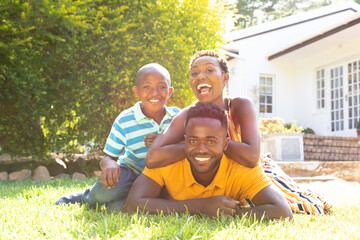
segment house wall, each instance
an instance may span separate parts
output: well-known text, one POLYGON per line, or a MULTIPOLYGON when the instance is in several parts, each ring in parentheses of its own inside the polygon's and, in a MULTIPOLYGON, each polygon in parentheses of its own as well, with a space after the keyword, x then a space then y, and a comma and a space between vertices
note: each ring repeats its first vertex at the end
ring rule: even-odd
MULTIPOLYGON (((315 131, 317 135, 332 136, 340 136, 355 137, 357 132, 353 129, 337 132, 331 132, 330 110, 330 88, 329 69, 340 65, 355 59, 360 60, 360 48, 358 43, 360 42, 360 36, 344 42, 340 45, 333 46, 319 51, 304 58, 294 63, 294 75, 293 75, 296 91, 294 91, 294 104, 296 111, 294 111, 294 119, 297 119, 298 123, 306 127, 310 127, 315 131), (316 109, 316 70, 320 69, 325 67, 325 96, 326 100, 325 105, 325 109, 319 110, 316 109)), ((344 94, 346 95, 347 86, 344 80, 344 94)), ((345 115, 347 115, 347 109, 345 109, 345 115)), ((344 125, 347 125, 346 120, 344 125)), ((347 103, 345 100, 345 107, 347 103)))
POLYGON ((330 132, 330 111, 329 107, 330 101, 330 91, 328 87, 329 82, 326 82, 326 110, 316 111, 315 79, 316 69, 341 61, 352 56, 360 54, 359 41, 360 43, 360 36, 349 40, 345 39, 346 42, 339 47, 338 45, 316 51, 301 57, 286 61, 268 61, 267 57, 271 54, 280 50, 285 46, 295 42, 309 34, 320 31, 326 26, 333 24, 353 13, 348 11, 332 15, 278 30, 259 35, 255 37, 246 38, 226 45, 227 49, 239 50, 239 58, 230 59, 230 68, 235 69, 230 75, 228 92, 231 97, 242 96, 248 97, 254 101, 258 108, 258 100, 254 93, 254 89, 259 88, 259 78, 260 74, 267 74, 275 77, 274 92, 274 106, 273 113, 263 117, 282 117, 287 123, 296 120, 297 124, 314 129, 317 135, 324 135, 355 136, 355 131, 336 133, 330 132))

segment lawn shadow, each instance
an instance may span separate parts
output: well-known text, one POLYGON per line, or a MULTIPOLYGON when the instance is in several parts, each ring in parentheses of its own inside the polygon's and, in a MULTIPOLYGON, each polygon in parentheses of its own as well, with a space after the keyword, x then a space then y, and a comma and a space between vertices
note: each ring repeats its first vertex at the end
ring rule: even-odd
POLYGON ((21 198, 23 197, 27 199, 40 196, 42 194, 55 194, 55 192, 62 192, 54 198, 59 197, 63 194, 70 193, 79 189, 83 190, 87 188, 93 184, 97 180, 91 179, 82 180, 62 179, 43 181, 35 181, 31 180, 19 181, 11 181, 9 180, 5 181, 1 181, 0 188, 0 198, 21 198))

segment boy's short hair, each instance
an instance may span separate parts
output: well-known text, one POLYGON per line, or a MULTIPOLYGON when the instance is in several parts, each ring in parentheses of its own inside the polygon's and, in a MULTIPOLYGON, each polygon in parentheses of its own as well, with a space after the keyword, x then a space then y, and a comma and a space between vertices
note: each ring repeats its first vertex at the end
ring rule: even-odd
POLYGON ((149 63, 140 68, 137 73, 136 79, 136 83, 137 85, 139 81, 143 76, 145 74, 150 70, 155 70, 164 75, 165 78, 169 81, 169 85, 171 85, 171 80, 169 71, 164 67, 161 65, 157 63, 149 63))
POLYGON ((192 56, 190 61, 189 68, 191 69, 193 62, 197 59, 205 56, 214 57, 218 60, 220 67, 224 74, 225 73, 229 73, 229 65, 227 60, 217 52, 212 50, 204 50, 196 53, 192 56))
POLYGON ((185 123, 185 129, 189 120, 192 118, 210 118, 219 120, 221 122, 221 126, 225 128, 227 131, 228 127, 228 116, 226 110, 222 108, 216 104, 212 103, 197 102, 196 104, 190 107, 189 106, 185 123))

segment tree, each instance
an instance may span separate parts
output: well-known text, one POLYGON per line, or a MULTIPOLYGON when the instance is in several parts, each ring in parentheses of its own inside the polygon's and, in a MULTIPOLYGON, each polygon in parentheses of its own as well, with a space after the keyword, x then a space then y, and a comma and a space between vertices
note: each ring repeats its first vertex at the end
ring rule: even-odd
POLYGON ((1 104, 0 135, 2 151, 11 153, 40 155, 48 150, 46 139, 42 129, 42 117, 51 118, 54 123, 54 128, 58 127, 67 119, 71 118, 71 110, 76 98, 76 89, 80 85, 75 80, 77 75, 72 72, 72 56, 74 52, 71 46, 76 43, 76 34, 81 27, 76 26, 80 21, 70 14, 77 7, 69 1, 62 1, 62 4, 56 4, 51 1, 11 1, 7 0, 0 3, 1 20, 0 33, 0 100, 1 104))
POLYGON ((158 62, 170 71, 175 91, 168 104, 183 107, 195 101, 188 83, 188 63, 193 52, 204 49, 215 49, 224 42, 220 34, 223 30, 222 17, 224 13, 221 3, 214 5, 204 0, 193 1, 141 0, 137 1, 119 0, 74 1, 70 0, 53 1, 49 0, 19 1, 6 0, 0 3, 1 20, 0 33, 0 74, 1 102, 0 133, 2 152, 25 155, 40 155, 52 151, 64 152, 92 142, 97 148, 102 148, 115 117, 123 110, 133 105, 136 100, 132 90, 137 70, 146 63, 158 62))
POLYGON ((232 9, 236 11, 235 20, 235 25, 236 29, 240 29, 248 27, 259 24, 264 22, 269 21, 288 16, 301 12, 307 11, 321 7, 329 5, 334 1, 332 0, 324 0, 320 1, 306 0, 273 0, 269 1, 261 0, 238 0, 232 5, 232 9))

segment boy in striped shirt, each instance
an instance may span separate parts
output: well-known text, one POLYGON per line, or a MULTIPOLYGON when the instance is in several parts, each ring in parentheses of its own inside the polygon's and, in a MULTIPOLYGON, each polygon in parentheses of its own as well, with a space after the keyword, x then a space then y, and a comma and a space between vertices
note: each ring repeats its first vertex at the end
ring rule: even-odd
POLYGON ((114 122, 110 133, 108 137, 104 151, 106 155, 100 162, 100 166, 102 173, 100 178, 91 189, 87 189, 82 192, 63 195, 55 204, 82 203, 87 203, 91 206, 101 205, 105 205, 110 209, 123 209, 124 203, 132 184, 144 168, 145 164, 144 160, 149 147, 158 134, 165 130, 175 116, 181 110, 175 107, 166 107, 165 105, 174 90, 171 86, 170 74, 165 68, 160 65, 155 63, 144 65, 137 73, 136 84, 133 88, 134 93, 139 97, 141 101, 136 103, 134 106, 120 113, 114 122))

